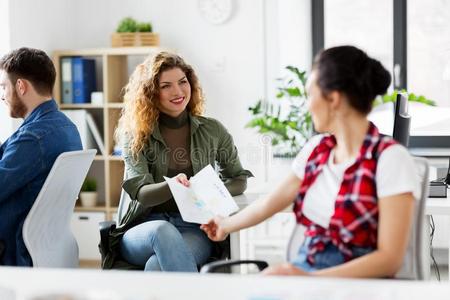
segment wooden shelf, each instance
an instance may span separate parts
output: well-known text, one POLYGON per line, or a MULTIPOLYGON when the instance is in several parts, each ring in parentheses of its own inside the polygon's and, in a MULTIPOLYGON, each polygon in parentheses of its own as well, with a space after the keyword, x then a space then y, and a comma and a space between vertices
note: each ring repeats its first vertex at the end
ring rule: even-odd
POLYGON ((60 109, 103 109, 104 105, 83 104, 61 104, 59 105, 60 109))
POLYGON ((124 107, 124 103, 118 102, 120 103, 107 103, 107 107, 110 108, 116 108, 120 109, 118 108, 122 109, 124 107))
POLYGON ((80 268, 97 269, 101 269, 101 261, 99 260, 91 260, 81 259, 79 262, 79 264, 80 268))
POLYGON ((87 109, 93 117, 104 143, 106 154, 97 153, 88 175, 97 179, 97 188, 100 198, 106 201, 99 206, 91 208, 76 206, 75 211, 80 212, 104 212, 107 220, 111 220, 112 216, 117 210, 117 206, 119 202, 124 169, 123 157, 111 155, 115 146, 114 133, 124 105, 122 98, 122 89, 127 84, 129 77, 129 71, 151 54, 164 50, 158 47, 120 47, 116 48, 105 48, 70 50, 58 50, 53 53, 53 59, 57 73, 54 92, 56 101, 61 101, 61 59, 67 57, 87 57, 95 60, 97 77, 96 91, 103 91, 104 104, 94 105, 90 103, 82 104, 76 104, 58 103, 61 109, 87 109), (138 58, 128 59, 133 56, 138 58))
POLYGON ((146 55, 144 56, 164 50, 159 47, 116 47, 114 48, 94 48, 90 49, 70 50, 58 50, 54 52, 54 56, 64 57, 71 56, 105 56, 103 55, 117 56, 146 55))
POLYGON ((105 212, 106 208, 105 206, 86 207, 80 206, 75 206, 75 211, 78 212, 105 212))
POLYGON ((108 158, 109 160, 114 161, 123 161, 123 158, 120 156, 113 155, 109 155, 108 158))

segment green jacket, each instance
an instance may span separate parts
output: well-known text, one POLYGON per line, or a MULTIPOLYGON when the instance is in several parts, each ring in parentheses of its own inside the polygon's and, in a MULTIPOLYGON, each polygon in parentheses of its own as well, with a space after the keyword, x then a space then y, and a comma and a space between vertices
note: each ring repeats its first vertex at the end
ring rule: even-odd
MULTIPOLYGON (((145 185, 163 182, 168 170, 167 159, 168 150, 157 125, 150 137, 148 143, 137 159, 133 159, 126 142, 124 148, 124 156, 127 178, 123 183, 123 188, 130 196, 132 200, 126 213, 117 227, 110 232, 108 248, 103 256, 102 265, 103 269, 120 268, 130 268, 130 265, 121 260, 120 253, 120 241, 126 230, 140 223, 142 219, 150 212, 152 200, 148 203, 137 201, 137 195, 140 188, 145 185)), ((190 124, 191 146, 190 153, 193 171, 194 175, 208 164, 214 165, 218 164, 220 174, 223 180, 240 176, 253 177, 250 171, 243 169, 238 156, 238 152, 231 136, 223 125, 215 119, 190 115, 190 124)))

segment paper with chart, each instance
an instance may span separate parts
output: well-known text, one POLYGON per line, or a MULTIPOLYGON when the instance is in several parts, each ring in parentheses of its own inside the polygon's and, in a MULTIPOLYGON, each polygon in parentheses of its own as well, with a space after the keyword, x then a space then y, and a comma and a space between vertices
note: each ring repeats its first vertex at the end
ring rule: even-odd
POLYGON ((190 187, 186 187, 173 178, 163 177, 167 182, 184 221, 194 223, 205 224, 216 215, 227 216, 239 209, 234 200, 212 167, 208 165, 200 171, 194 176, 190 178, 190 187))

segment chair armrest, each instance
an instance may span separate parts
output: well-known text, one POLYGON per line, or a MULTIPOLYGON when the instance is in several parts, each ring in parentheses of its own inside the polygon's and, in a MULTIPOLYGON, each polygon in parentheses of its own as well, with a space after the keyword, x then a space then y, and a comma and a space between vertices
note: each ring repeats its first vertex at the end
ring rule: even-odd
POLYGON ((103 222, 99 222, 99 229, 101 233, 104 230, 109 229, 114 226, 114 227, 116 226, 116 222, 114 221, 101 221, 103 222))
POLYGON ((264 261, 256 260, 220 260, 222 261, 218 261, 206 264, 201 268, 200 273, 214 273, 221 268, 244 264, 254 264, 257 266, 259 271, 261 271, 268 267, 268 263, 264 261))

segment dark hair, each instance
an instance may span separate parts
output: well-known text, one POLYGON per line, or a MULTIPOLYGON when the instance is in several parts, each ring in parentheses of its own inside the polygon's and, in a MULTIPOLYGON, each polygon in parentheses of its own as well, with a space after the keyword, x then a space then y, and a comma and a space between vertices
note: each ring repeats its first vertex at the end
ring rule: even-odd
POLYGON ((327 49, 320 52, 316 57, 312 69, 317 71, 317 83, 323 94, 326 95, 333 91, 338 91, 346 94, 352 107, 362 113, 367 114, 371 111, 372 103, 376 96, 385 94, 391 82, 391 77, 388 71, 382 65, 379 61, 369 57, 364 51, 352 46, 340 46, 327 49))
POLYGON ((51 95, 54 86, 56 75, 55 68, 51 60, 44 51, 36 49, 23 47, 12 51, 1 58, 0 63, 0 69, 6 71, 11 82, 14 83, 20 78, 30 81, 37 92, 42 95, 51 95))

